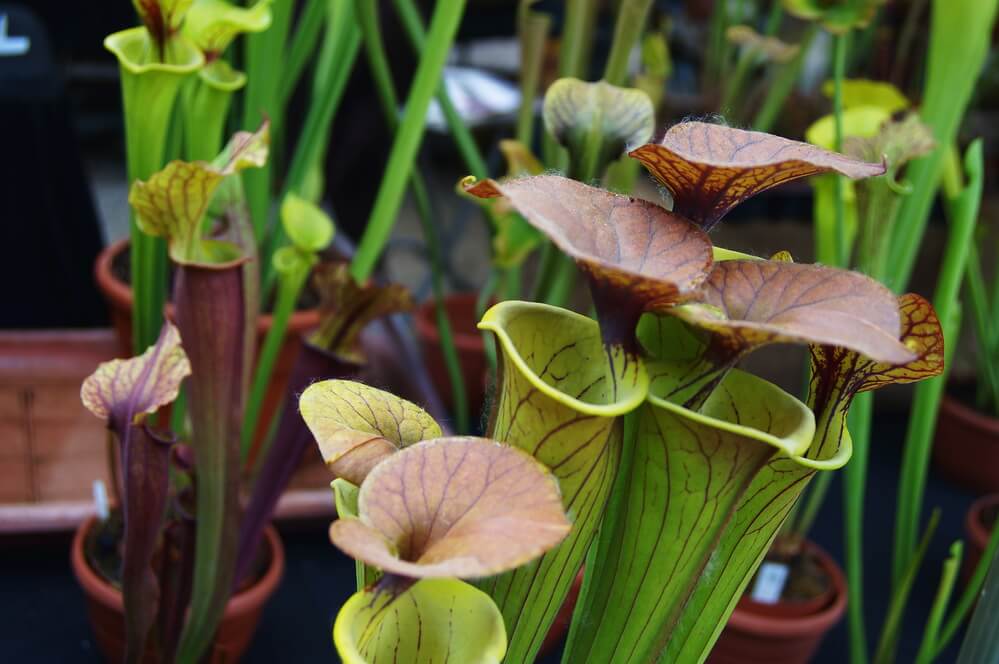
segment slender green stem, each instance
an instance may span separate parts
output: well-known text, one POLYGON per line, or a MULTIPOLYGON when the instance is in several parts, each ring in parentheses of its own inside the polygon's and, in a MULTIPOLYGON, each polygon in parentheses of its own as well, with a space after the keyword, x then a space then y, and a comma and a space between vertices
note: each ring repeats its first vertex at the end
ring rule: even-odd
POLYGON ((937 141, 937 149, 907 166, 907 177, 913 190, 903 203, 891 242, 890 264, 893 272, 887 285, 902 293, 909 281, 938 189, 945 159, 950 146, 955 141, 960 124, 989 51, 992 29, 999 4, 996 0, 933 0, 925 83, 920 110, 920 118, 930 126, 937 141))
POLYGON ((864 664, 868 661, 866 628, 864 619, 863 582, 863 527, 865 508, 865 494, 870 437, 870 426, 873 409, 873 393, 867 392, 856 395, 849 412, 849 429, 853 434, 853 455, 844 469, 844 536, 845 566, 850 598, 847 608, 850 660, 854 664, 864 664))
POLYGON ((504 269, 502 295, 504 299, 508 300, 521 298, 522 288, 522 274, 519 266, 512 266, 504 269))
POLYGON ((771 3, 771 10, 767 17, 765 24, 764 32, 766 36, 775 36, 780 29, 784 15, 783 10, 783 3, 775 1, 771 3))
MULTIPOLYGON (((747 76, 758 61, 760 53, 759 49, 751 47, 743 50, 740 55, 733 73, 726 81, 720 109, 723 113, 727 113, 733 117, 740 117, 740 109, 734 108, 736 99, 742 98, 747 76)), ((766 36, 774 36, 779 29, 783 15, 783 4, 779 2, 773 2, 765 23, 764 32, 766 36)))
POLYGON ((995 269, 992 277, 991 292, 988 310, 993 317, 991 327, 993 334, 989 341, 988 345, 991 350, 990 357, 994 361, 999 362, 999 269, 995 269))
MULTIPOLYGON (((288 322, 295 309, 299 297, 306 283, 311 270, 311 262, 304 259, 299 269, 294 269, 282 274, 278 279, 277 297, 272 316, 272 321, 259 354, 244 415, 241 437, 241 468, 246 466, 259 423, 263 401, 270 383, 276 361, 283 345, 287 330, 288 322)), ((261 456, 266 455, 266 449, 257 453, 261 456)))
POLYGON ((937 657, 949 643, 964 623, 968 613, 978 598, 999 548, 999 528, 993 528, 991 532, 986 546, 972 574, 939 635, 934 642, 934 652, 937 657))
POLYGON ((952 544, 949 557, 944 563, 937 592, 928 617, 923 633, 923 638, 914 664, 931 664, 937 654, 934 652, 938 637, 941 623, 947 606, 950 600, 962 558, 963 546, 962 541, 957 541, 952 544))
MULTIPOLYGON (((982 564, 990 570, 985 582, 958 658, 957 664, 982 664, 986 662, 995 663, 999 657, 999 630, 996 630, 996 625, 999 620, 999 566, 996 562, 999 552, 993 552, 990 558, 983 558, 982 564)), ((993 532, 999 532, 997 527, 993 532)))
POLYGON ((595 0, 566 0, 560 48, 560 54, 559 73, 560 77, 585 77, 587 64, 583 58, 584 50, 584 42, 587 32, 587 19, 595 0))
MULTIPOLYGON (((611 49, 603 76, 604 80, 613 85, 622 86, 626 84, 628 72, 627 68, 630 55, 642 32, 645 27, 652 2, 651 0, 622 0, 618 13, 611 49)), ((725 3, 716 3, 716 12, 724 10, 718 9, 725 3)))
MULTIPOLYGON (((587 34, 587 18, 590 14, 594 0, 566 0, 560 45, 559 76, 563 78, 568 77, 583 78, 587 75, 586 64, 582 56, 585 50, 583 44, 587 34)), ((568 154, 558 143, 550 132, 544 131, 542 137, 542 159, 547 168, 558 170, 566 170, 568 154)))
MULTIPOLYGON (((327 30, 323 46, 323 77, 317 76, 313 90, 312 100, 290 162, 287 176, 281 194, 281 201, 288 192, 300 192, 312 170, 320 167, 324 158, 332 122, 343 96, 360 44, 360 33, 353 12, 353 3, 336 2, 337 11, 330 19, 333 29, 327 30)), ((280 223, 273 227, 261 252, 261 269, 264 295, 270 292, 275 278, 272 261, 273 253, 285 243, 284 229, 280 223)))
POLYGON ((454 414, 458 433, 465 434, 469 432, 469 405, 460 362, 445 304, 442 268, 442 253, 436 227, 431 216, 427 214, 419 214, 421 226, 430 256, 432 277, 431 281, 433 294, 435 301, 435 313, 446 367, 452 389, 454 414))
MULTIPOLYGON (((246 35, 244 55, 247 83, 243 97, 243 107, 242 128, 258 127, 265 117, 271 121, 271 151, 281 153, 280 137, 283 129, 284 105, 279 103, 278 94, 282 71, 282 59, 274 55, 284 53, 294 5, 290 0, 272 3, 271 12, 272 18, 270 27, 265 31, 246 35)), ((265 240, 267 232, 272 198, 273 175, 275 166, 271 159, 263 167, 246 170, 243 174, 247 198, 258 246, 265 240)))
MULTIPOLYGON (((838 152, 842 152, 844 134, 843 125, 843 84, 845 77, 845 71, 849 32, 834 36, 834 50, 833 79, 834 87, 833 104, 834 126, 834 149, 838 152)), ((839 265, 849 265, 851 249, 848 245, 844 200, 845 196, 845 177, 840 175, 835 175, 837 203, 835 207, 835 251, 839 265)))
POLYGON ((439 84, 443 67, 465 7, 464 0, 436 4, 428 35, 427 44, 414 78, 401 123, 389 156, 384 176, 365 230, 351 265, 351 271, 356 280, 363 282, 370 276, 390 235, 423 135, 429 103, 439 84))
POLYGON ((921 539, 916 552, 909 564, 899 587, 892 594, 888 611, 873 661, 876 664, 891 664, 895 659, 899 634, 905 611, 911 591, 930 542, 938 526, 940 513, 938 509, 933 512, 921 539))
POLYGON ((769 131, 773 126, 801 73, 805 58, 818 31, 818 23, 812 23, 808 28, 800 43, 798 52, 791 60, 780 67, 768 88, 763 102, 752 123, 754 129, 758 131, 769 131))
POLYGON ((552 280, 555 274, 556 262, 557 257, 560 253, 558 249, 549 241, 545 240, 541 246, 538 267, 531 296, 532 301, 543 301, 546 294, 550 289, 552 280))
POLYGON ((725 81, 724 90, 719 108, 723 114, 733 117, 739 112, 734 107, 734 102, 742 96, 747 77, 757 62, 760 52, 758 48, 750 46, 744 49, 740 54, 733 72, 725 81))
POLYGON ((994 413, 999 413, 999 375, 993 361, 992 348, 989 343, 994 337, 993 322, 990 317, 987 291, 976 244, 972 241, 968 247, 968 256, 966 270, 966 283, 972 315, 976 328, 976 338, 978 354, 978 366, 981 370, 979 377, 979 388, 985 399, 979 406, 994 413))
POLYGON ((324 26, 324 18, 330 4, 328 0, 306 0, 305 5, 297 22, 295 30, 291 38, 287 58, 280 78, 278 96, 279 103, 282 108, 286 107, 299 82, 307 64, 315 51, 324 26))
POLYGON ((929 0, 912 0, 909 4, 896 46, 891 73, 889 80, 893 82, 896 86, 901 88, 904 84, 903 78, 913 50, 912 45, 914 38, 921 27, 921 19, 929 0))
MULTIPOLYGON (((442 82, 438 87, 436 96, 457 148, 469 172, 479 179, 488 177, 488 168, 474 137, 455 107, 442 82)), ((416 55, 420 55, 426 47, 427 41, 426 31, 414 0, 395 0, 395 7, 416 55)))
MULTIPOLYGON (((893 563, 893 580, 896 585, 914 550, 920 510, 922 505, 929 459, 936 422, 937 409, 946 378, 946 374, 922 382, 917 386, 904 447, 897 505, 893 563)), ((968 175, 968 184, 959 196, 948 205, 951 220, 946 247, 933 303, 942 325, 945 341, 945 359, 948 365, 958 337, 960 309, 959 300, 960 285, 965 272, 969 246, 972 241, 982 193, 983 173, 983 157, 982 144, 980 139, 969 146, 964 164, 968 175)))
POLYGON ((557 252, 555 272, 550 288, 544 300, 548 304, 561 307, 565 306, 570 297, 575 286, 578 274, 578 270, 573 259, 561 252, 557 252))
POLYGON ((705 79, 706 87, 717 85, 721 78, 726 47, 725 33, 729 25, 728 14, 728 2, 719 2, 714 4, 709 28, 708 43, 703 72, 705 79))
POLYGON ((170 414, 170 421, 169 425, 172 432, 180 439, 187 439, 189 434, 187 424, 187 398, 186 389, 183 385, 179 392, 176 400, 172 403, 170 414))
POLYGON ((521 102, 518 110, 515 134, 516 140, 525 145, 530 146, 534 137, 535 101, 539 86, 545 45, 551 26, 551 20, 548 14, 530 11, 529 5, 521 3, 521 14, 518 19, 518 27, 521 56, 520 82, 521 102))
MULTIPOLYGON (((459 357, 445 303, 442 253, 426 186, 418 170, 412 170, 411 185, 431 263, 431 280, 437 324, 445 363, 452 389, 454 414, 458 433, 468 433, 469 426, 467 394, 459 357)), ((355 0, 355 8, 364 39, 365 50, 389 129, 394 135, 398 129, 396 110, 398 106, 390 69, 381 34, 376 5, 368 0, 355 0)))

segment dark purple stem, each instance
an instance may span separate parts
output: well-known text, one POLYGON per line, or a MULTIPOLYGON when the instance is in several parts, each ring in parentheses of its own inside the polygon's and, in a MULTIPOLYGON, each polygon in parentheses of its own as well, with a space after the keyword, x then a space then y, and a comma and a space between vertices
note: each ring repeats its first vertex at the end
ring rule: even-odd
POLYGON ((607 347, 620 346, 630 355, 636 356, 640 354, 640 348, 636 335, 636 330, 646 304, 639 295, 632 293, 629 289, 615 285, 598 275, 594 275, 584 271, 587 275, 603 343, 607 347))
POLYGON ((207 647, 230 596, 239 532, 240 427, 243 415, 243 368, 246 321, 242 261, 218 265, 180 265, 175 285, 177 325, 191 365, 189 384, 189 409, 192 426, 191 445, 194 451, 196 472, 196 528, 194 574, 190 615, 180 643, 180 655, 207 647))
POLYGON ((298 397, 309 384, 320 379, 351 377, 359 373, 361 366, 312 345, 303 334, 301 351, 298 355, 290 377, 276 435, 261 465, 261 471, 254 484, 253 493, 244 515, 240 534, 236 572, 234 580, 237 587, 248 574, 263 537, 264 529, 271 519, 279 498, 284 491, 306 452, 313 444, 313 439, 298 411, 298 397))
MULTIPOLYGON (((193 576, 195 530, 193 516, 181 505, 175 509, 176 517, 168 522, 164 529, 163 544, 161 550, 161 582, 158 623, 162 657, 162 662, 172 662, 190 600, 193 576)), ((178 503, 184 503, 182 496, 178 503)))
POLYGON ((130 425, 122 439, 125 494, 124 512, 124 548, 122 570, 122 583, 126 630, 126 663, 141 663, 150 630, 155 620, 159 585, 152 564, 166 507, 169 487, 169 449, 175 440, 141 425, 130 425))

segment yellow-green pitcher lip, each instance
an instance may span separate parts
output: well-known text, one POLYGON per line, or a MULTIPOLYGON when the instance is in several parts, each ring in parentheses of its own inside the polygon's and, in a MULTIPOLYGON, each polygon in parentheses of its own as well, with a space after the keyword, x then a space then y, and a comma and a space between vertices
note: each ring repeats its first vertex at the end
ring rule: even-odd
POLYGON ((184 55, 182 62, 161 62, 153 61, 141 63, 134 59, 134 53, 130 52, 139 41, 144 40, 151 43, 146 27, 139 26, 110 34, 104 39, 103 46, 117 57, 121 67, 133 74, 142 74, 151 72, 184 75, 194 72, 204 65, 204 57, 200 50, 188 39, 182 35, 178 34, 171 37, 172 46, 176 48, 171 53, 184 55))
POLYGON ((814 414, 805 404, 776 385, 754 375, 734 368, 722 381, 721 385, 733 380, 745 380, 756 384, 752 390, 770 391, 773 398, 784 400, 788 408, 793 409, 798 416, 797 425, 783 437, 769 432, 689 409, 679 404, 673 403, 650 392, 647 399, 651 405, 667 410, 679 416, 707 426, 763 442, 779 450, 795 461, 805 466, 814 467, 817 462, 804 457, 811 445, 815 435, 816 427, 814 414))
POLYGON ((525 361, 506 329, 510 314, 517 311, 534 311, 562 317, 593 328, 595 338, 599 339, 599 327, 597 321, 572 311, 551 305, 533 302, 509 300, 497 304, 486 311, 478 325, 478 329, 489 330, 495 334, 506 354, 527 380, 541 392, 583 414, 601 417, 614 417, 633 411, 644 401, 649 389, 649 378, 643 359, 633 356, 628 359, 635 362, 637 374, 635 384, 629 388, 621 391, 617 399, 609 403, 595 404, 570 396, 543 380, 525 361))
POLYGON ((234 92, 244 87, 247 81, 247 77, 245 73, 232 68, 226 60, 217 59, 207 63, 198 73, 201 81, 217 90, 224 92, 234 92))

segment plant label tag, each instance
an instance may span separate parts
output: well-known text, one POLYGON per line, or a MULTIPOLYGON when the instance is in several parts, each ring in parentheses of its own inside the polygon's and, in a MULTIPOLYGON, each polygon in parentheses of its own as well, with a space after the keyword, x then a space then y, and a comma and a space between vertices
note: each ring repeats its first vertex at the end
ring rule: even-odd
POLYGON ((0 14, 0 57, 20 56, 26 54, 30 49, 30 38, 25 36, 14 36, 8 35, 8 16, 5 14, 0 14))
POLYGON ((760 567, 751 594, 752 599, 758 602, 769 604, 774 604, 779 601, 788 577, 789 571, 788 566, 782 563, 764 562, 760 567))

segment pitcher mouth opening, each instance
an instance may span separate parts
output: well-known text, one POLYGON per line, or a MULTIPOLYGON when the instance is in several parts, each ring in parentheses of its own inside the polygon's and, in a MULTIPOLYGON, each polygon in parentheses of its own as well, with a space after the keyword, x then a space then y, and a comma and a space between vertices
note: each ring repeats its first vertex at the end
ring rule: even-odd
MULTIPOLYGON (((648 391, 649 379, 644 364, 638 356, 629 357, 627 362, 614 360, 614 353, 626 354, 621 347, 609 348, 603 344, 598 323, 588 317, 550 305, 518 301, 506 301, 498 304, 487 311, 477 327, 493 332, 500 344, 505 356, 530 383, 541 392, 581 413, 603 417, 614 417, 632 411, 643 402, 648 391), (561 347, 552 349, 552 355, 543 367, 534 367, 529 359, 533 353, 524 353, 514 338, 517 333, 510 329, 524 316, 547 319, 546 328, 561 327, 553 324, 553 320, 577 327, 582 332, 561 347), (544 376, 551 371, 551 364, 559 354, 571 352, 577 353, 588 379, 581 381, 583 388, 577 395, 567 393, 554 381, 544 376), (592 387, 601 382, 606 382, 608 386, 595 397, 592 387), (582 353, 579 348, 584 345, 589 352, 582 353), (615 374, 614 366, 621 370, 615 374), (603 371, 594 370, 599 366, 603 371)), ((543 333, 536 324, 529 327, 535 335, 543 333)))

